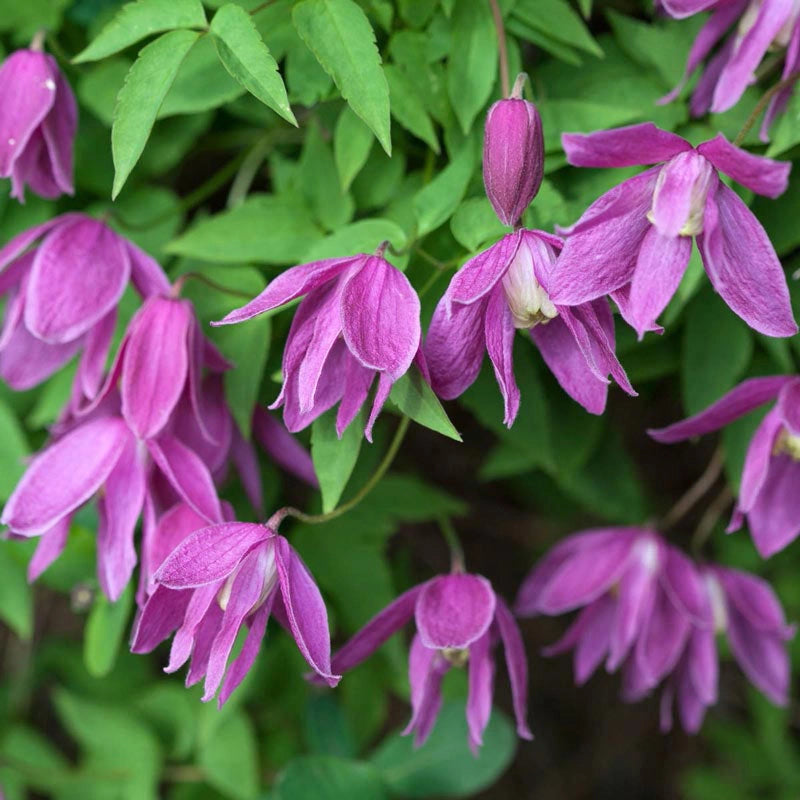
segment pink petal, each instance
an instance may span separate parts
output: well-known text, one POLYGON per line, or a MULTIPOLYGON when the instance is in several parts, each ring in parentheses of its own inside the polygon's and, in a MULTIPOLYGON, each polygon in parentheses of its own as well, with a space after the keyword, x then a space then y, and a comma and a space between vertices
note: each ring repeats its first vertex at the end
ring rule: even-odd
POLYGON ((800 495, 800 463, 781 453, 770 460, 768 472, 754 503, 747 513, 748 523, 756 548, 761 556, 765 558, 773 555, 783 549, 800 535, 800 504, 797 500, 800 495))
POLYGON ((516 330, 508 303, 502 287, 497 287, 489 297, 484 319, 485 329, 486 348, 494 369, 497 382, 504 400, 504 423, 510 428, 513 424, 519 408, 520 394, 514 375, 513 354, 513 346, 516 330))
POLYGON ((281 467, 307 483, 313 487, 318 485, 310 455, 306 449, 287 431, 285 427, 264 410, 258 408, 254 411, 253 424, 253 434, 270 457, 281 467))
POLYGON ((346 360, 346 373, 344 383, 344 390, 337 413, 336 424, 336 431, 339 439, 358 414, 367 398, 376 374, 374 370, 366 368, 353 356, 346 360))
POLYGON ((257 655, 266 630, 266 626, 269 618, 271 602, 276 595, 272 595, 253 615, 249 622, 249 631, 241 650, 239 654, 229 667, 218 698, 218 705, 220 709, 246 676, 253 664, 257 655))
POLYGON ((200 635, 200 629, 209 614, 209 610, 213 609, 212 616, 221 611, 218 604, 218 596, 224 584, 222 580, 193 589, 183 590, 176 592, 157 585, 156 591, 170 591, 177 594, 185 594, 190 596, 179 626, 174 635, 171 647, 168 665, 164 668, 164 672, 171 673, 177 671, 190 657, 194 648, 196 657, 197 650, 195 641, 200 635))
POLYGON ((60 520, 88 500, 103 484, 119 459, 131 436, 124 422, 120 418, 107 417, 80 426, 47 448, 35 458, 20 481, 6 505, 0 520, 18 534, 32 536, 46 532, 60 520))
POLYGON ((412 641, 409 660, 409 680, 411 689, 412 717, 408 725, 403 732, 403 736, 415 731, 414 746, 419 748, 426 740, 431 732, 442 703, 441 688, 442 678, 449 668, 449 664, 439 655, 438 651, 425 647, 417 634, 412 641))
POLYGON ((472 644, 469 649, 468 683, 468 695, 466 707, 466 715, 469 733, 469 743, 474 755, 483 743, 483 733, 491 715, 492 705, 494 674, 494 663, 490 651, 491 645, 489 631, 472 644))
POLYGON ((28 565, 27 578, 29 582, 35 581, 61 554, 66 546, 71 520, 69 515, 60 520, 51 528, 42 534, 35 550, 28 565))
POLYGON ((78 110, 75 97, 69 84, 59 70, 55 58, 49 57, 56 86, 56 94, 54 104, 44 121, 41 128, 46 144, 52 171, 52 176, 61 192, 73 194, 73 158, 74 140, 78 122, 78 110))
POLYGON ((523 642, 514 617, 502 598, 497 598, 497 602, 495 619, 503 644, 507 669, 512 691, 512 698, 518 735, 525 739, 533 739, 527 723, 527 684, 528 674, 527 659, 523 642))
POLYGON ((669 238, 677 237, 689 222, 695 207, 708 192, 713 192, 718 180, 709 161, 693 150, 678 155, 667 163, 659 173, 653 197, 652 220, 654 225, 663 236, 669 238))
POLYGON ((782 428, 782 422, 778 409, 774 408, 767 413, 757 428, 749 444, 744 463, 738 501, 738 509, 743 513, 748 513, 755 504, 767 478, 777 438, 782 428))
POLYGON ((168 296, 171 291, 171 286, 168 278, 158 263, 150 256, 131 242, 126 240, 125 244, 131 264, 131 281, 139 294, 145 299, 153 295, 159 295, 168 296))
POLYGON ((148 599, 141 614, 135 622, 131 643, 131 652, 136 653, 146 653, 150 652, 170 635, 181 623, 187 606, 192 595, 192 591, 175 591, 159 585, 148 599))
POLYGON ((585 134, 563 133, 561 137, 562 146, 571 165, 581 167, 619 167, 655 164, 666 161, 680 153, 692 150, 691 145, 682 137, 659 128, 652 123, 639 124, 585 134))
POLYGON ((778 402, 776 407, 782 421, 786 426, 791 434, 800 435, 800 380, 796 379, 783 386, 778 398, 778 402))
POLYGON ((491 291, 494 286, 500 281, 516 255, 521 239, 517 232, 505 236, 496 243, 466 262, 456 273, 449 285, 444 297, 446 310, 451 313, 453 304, 469 305, 479 300, 491 291))
POLYGON ((81 389, 86 399, 93 399, 98 393, 102 385, 104 372, 116 326, 117 316, 117 309, 113 308, 110 312, 88 331, 84 344, 84 351, 80 360, 76 380, 80 381, 81 389))

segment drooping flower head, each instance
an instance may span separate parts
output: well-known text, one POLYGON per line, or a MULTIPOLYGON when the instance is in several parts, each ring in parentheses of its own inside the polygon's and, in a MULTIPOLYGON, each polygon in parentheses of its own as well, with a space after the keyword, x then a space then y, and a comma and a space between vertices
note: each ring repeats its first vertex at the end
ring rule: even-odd
POLYGON ((469 744, 475 753, 482 743, 482 736, 491 714, 495 666, 492 651, 498 640, 502 640, 512 693, 518 734, 525 739, 532 738, 527 723, 527 662, 519 631, 511 612, 486 579, 474 574, 455 573, 434 578, 405 592, 371 620, 333 656, 332 670, 343 673, 361 663, 392 635, 414 618, 417 631, 412 642, 409 660, 409 678, 411 689, 412 717, 403 734, 415 733, 415 745, 422 745, 433 728, 442 701, 441 685, 444 675, 453 667, 468 669, 469 689, 466 710, 469 744))
MULTIPOLYGON (((782 54, 784 80, 796 72, 800 63, 800 5, 794 0, 661 0, 660 5, 666 13, 675 18, 683 18, 711 10, 711 15, 699 32, 689 54, 683 79, 675 90, 661 100, 668 103, 677 97, 687 80, 710 55, 716 46, 723 43, 709 60, 692 96, 690 108, 694 116, 701 116, 708 112, 721 113, 734 106, 754 79, 756 71, 765 55, 776 52, 782 54)), ((794 88, 791 84, 781 90, 771 99, 762 127, 762 138, 765 142, 771 122, 786 106, 794 88)))
POLYGON ((283 354, 283 387, 272 408, 283 407, 286 426, 292 433, 301 430, 338 402, 336 426, 339 436, 355 418, 367 398, 376 375, 378 382, 365 433, 369 441, 374 423, 389 394, 393 383, 406 373, 415 359, 425 375, 426 370, 419 351, 421 333, 419 300, 408 279, 382 256, 383 248, 376 254, 323 260, 293 267, 275 278, 260 295, 243 307, 228 314, 218 325, 242 322, 305 295, 295 314, 283 354))
POLYGON ((600 414, 605 408, 609 373, 630 395, 635 393, 614 353, 614 325, 607 301, 603 298, 570 308, 552 303, 549 292, 562 240, 547 233, 523 229, 508 235, 470 260, 456 273, 434 312, 424 349, 433 388, 443 399, 452 399, 463 393, 477 378, 486 351, 489 355, 505 404, 505 423, 510 426, 517 415, 520 397, 513 370, 513 344, 517 330, 528 331, 545 361, 565 391, 591 413, 600 414))
POLYGON ((36 49, 14 51, 0 66, 0 177, 12 179, 11 195, 23 203, 26 184, 38 195, 47 198, 55 198, 64 193, 73 194, 73 145, 77 127, 78 111, 74 95, 53 57, 36 49))
POLYGON ((24 390, 37 385, 66 363, 79 350, 84 349, 77 378, 86 397, 92 398, 99 389, 115 326, 117 305, 129 281, 143 297, 169 290, 169 282, 158 263, 129 241, 115 232, 103 222, 79 213, 68 213, 18 234, 0 250, 0 293, 8 294, 0 343, 0 375, 13 389, 24 390))
MULTIPOLYGON (((174 632, 167 672, 174 672, 191 659, 186 681, 187 687, 205 678, 204 702, 212 699, 222 685, 218 700, 220 707, 243 679, 254 662, 271 614, 293 637, 304 658, 325 683, 334 687, 341 677, 332 672, 330 660, 330 640, 326 608, 318 588, 306 566, 285 538, 268 525, 231 522, 201 528, 186 536, 163 562, 154 577, 157 587, 146 603, 134 633, 132 651, 138 653, 149 652, 174 632), (242 651, 228 668, 228 661, 237 635, 243 625, 249 629, 242 651)), ((183 523, 176 518, 175 524, 193 525, 190 519, 183 523)))
POLYGON ((527 75, 521 74, 517 79, 510 98, 495 102, 488 111, 485 126, 483 161, 483 174, 486 193, 499 219, 506 225, 515 226, 525 210, 538 192, 542 182, 544 167, 544 144, 541 119, 535 105, 522 99, 522 88, 527 75))
POLYGON ((773 408, 767 413, 754 434, 747 451, 737 503, 728 531, 738 530, 746 519, 756 548, 763 557, 768 557, 783 549, 800 534, 800 378, 791 376, 774 376, 746 380, 704 411, 694 416, 663 429, 648 431, 652 437, 663 443, 677 442, 722 428, 761 405, 777 399, 773 408))
POLYGON ((757 331, 772 336, 791 336, 797 332, 783 269, 763 227, 737 194, 720 181, 717 169, 758 194, 777 198, 786 188, 791 164, 753 155, 730 144, 721 134, 695 148, 683 138, 646 123, 589 134, 563 134, 562 141, 570 164, 587 167, 619 167, 646 164, 658 164, 609 191, 592 204, 574 226, 564 232, 568 237, 552 277, 550 296, 555 304, 577 305, 611 293, 624 318, 642 336, 646 330, 660 330, 655 321, 674 294, 687 267, 695 237, 710 282, 732 310, 757 331))

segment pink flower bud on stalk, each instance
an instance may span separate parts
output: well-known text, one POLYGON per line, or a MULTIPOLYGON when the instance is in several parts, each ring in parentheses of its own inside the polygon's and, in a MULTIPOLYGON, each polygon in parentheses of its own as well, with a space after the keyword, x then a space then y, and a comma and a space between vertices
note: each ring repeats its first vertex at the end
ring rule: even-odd
POLYGON ((506 225, 513 226, 518 222, 522 214, 538 192, 543 178, 544 150, 541 118, 534 104, 522 99, 522 88, 527 77, 526 73, 520 73, 509 98, 496 102, 488 111, 485 128, 483 163, 484 181, 487 195, 499 219, 506 225))

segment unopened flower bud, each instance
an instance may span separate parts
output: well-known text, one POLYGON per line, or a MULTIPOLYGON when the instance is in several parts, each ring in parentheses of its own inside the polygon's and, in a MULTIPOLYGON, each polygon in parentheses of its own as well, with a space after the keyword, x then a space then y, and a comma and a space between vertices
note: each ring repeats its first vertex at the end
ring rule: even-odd
POLYGON ((510 98, 496 102, 490 109, 486 118, 483 161, 484 181, 487 195, 499 219, 508 226, 516 224, 524 211, 539 190, 543 178, 544 148, 541 118, 534 104, 521 99, 521 89, 525 75, 520 75, 510 98))

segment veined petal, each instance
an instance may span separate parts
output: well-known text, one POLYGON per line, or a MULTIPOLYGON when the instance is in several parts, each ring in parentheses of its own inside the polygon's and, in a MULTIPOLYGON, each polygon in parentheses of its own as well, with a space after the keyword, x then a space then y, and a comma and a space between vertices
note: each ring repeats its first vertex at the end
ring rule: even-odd
POLYGON ((473 754, 477 754, 479 748, 483 742, 483 733, 491 715, 494 677, 494 662, 491 656, 491 645, 489 631, 472 644, 469 649, 468 684, 468 695, 466 707, 466 713, 469 735, 469 744, 473 754))
POLYGON ((46 237, 37 250, 31 271, 25 313, 26 327, 39 338, 56 344, 73 340, 93 326, 117 304, 127 283, 130 272, 130 260, 123 239, 103 223, 88 217, 82 217, 59 226, 46 237))
POLYGON ((139 294, 145 299, 153 295, 169 296, 171 289, 170 282, 160 265, 150 256, 131 242, 126 240, 125 244, 131 264, 131 281, 139 294))
POLYGON ((367 259, 361 268, 352 272, 345 280, 341 296, 342 332, 349 349, 364 367, 387 373, 395 381, 408 370, 420 344, 421 335, 419 298, 405 275, 382 258, 374 256, 367 259))
POLYGON ((46 532, 65 516, 87 501, 103 484, 119 459, 131 435, 122 419, 106 417, 80 426, 54 443, 35 458, 17 486, 5 507, 0 521, 20 535, 33 536, 46 532))
POLYGON ((697 151, 706 158, 719 170, 732 178, 738 183, 761 195, 776 198, 786 190, 791 169, 791 162, 779 161, 750 153, 730 143, 723 134, 718 134, 715 138, 699 145, 697 151))
POLYGON ((466 262, 454 275, 443 298, 447 313, 451 313, 453 304, 470 305, 487 295, 502 278, 516 255, 521 239, 519 233, 513 233, 505 236, 496 243, 466 262))
POLYGON ((800 463, 785 454, 779 454, 770 459, 768 471, 761 488, 752 506, 747 513, 748 524, 756 549, 763 558, 770 557, 784 548, 800 535, 800 504, 797 500, 800 495, 800 463))
POLYGON ((502 287, 496 287, 489 297, 484 319, 486 347, 504 402, 504 423, 510 428, 516 418, 520 401, 520 393, 514 376, 513 346, 516 330, 509 305, 502 287))
POLYGON ((113 308, 110 312, 91 328, 87 334, 84 343, 84 351, 79 363, 77 377, 80 382, 81 389, 85 397, 91 400, 98 394, 102 385, 104 372, 116 325, 117 317, 117 309, 113 308))
POLYGON ((409 679, 411 690, 412 718, 402 733, 407 735, 415 731, 414 746, 419 748, 426 740, 431 732, 442 703, 441 688, 442 678, 449 668, 449 664, 440 655, 438 651, 425 647, 417 634, 412 641, 409 659, 409 679))
POLYGON ((28 564, 27 573, 28 582, 33 582, 60 556, 66 546, 71 520, 69 515, 60 520, 51 528, 42 534, 38 541, 37 546, 28 564))
POLYGON ((778 397, 777 409, 782 421, 786 426, 791 434, 800 435, 800 378, 789 382, 782 388, 778 397))
POLYGON ((224 584, 218 581, 197 588, 177 591, 167 589, 163 586, 157 585, 155 591, 167 591, 189 595, 189 599, 181 622, 174 635, 170 650, 169 662, 163 671, 170 673, 177 671, 190 657, 195 646, 195 641, 199 630, 212 606, 217 610, 221 611, 217 602, 217 598, 224 584))
POLYGON ((193 588, 223 580, 229 576, 252 549, 275 536, 274 532, 266 526, 252 523, 232 522, 209 526, 196 531, 183 540, 170 554, 155 574, 156 582, 173 589, 193 588))
POLYGON ((789 640, 794 634, 794 630, 787 625, 784 611, 774 590, 767 581, 755 575, 731 568, 716 568, 712 572, 722 585, 728 603, 734 606, 748 624, 760 630, 773 632, 789 640))
POLYGON ((336 424, 336 431, 339 439, 358 414, 368 395, 376 374, 374 370, 365 367, 354 357, 346 358, 346 373, 344 383, 344 390, 337 413, 336 424))
POLYGON ((229 313, 221 321, 211 323, 215 325, 231 324, 241 322, 280 306, 317 288, 337 277, 350 267, 369 257, 364 255, 356 255, 344 258, 328 259, 301 265, 291 268, 272 280, 262 293, 244 306, 229 313))
POLYGON ((672 443, 717 430, 776 397, 783 386, 794 379, 790 376, 773 376, 761 378, 752 378, 744 381, 702 412, 665 428, 648 430, 648 434, 657 441, 664 443, 672 443))
POLYGON ((634 166, 655 164, 666 161, 680 153, 691 150, 692 146, 683 138, 673 133, 661 129, 649 122, 586 134, 570 133, 563 133, 561 137, 562 145, 570 164, 579 167, 596 167, 600 168, 634 166))
POLYGON ((768 476, 776 440, 782 428, 782 422, 780 414, 777 408, 772 408, 761 422, 752 437, 745 458, 738 499, 738 510, 746 514, 753 508, 768 476))
POLYGON ((415 615, 417 629, 424 646, 437 649, 465 649, 487 631, 494 617, 496 605, 496 597, 488 580, 479 575, 454 573, 435 578, 424 585, 416 604, 415 615))
POLYGON ((78 110, 75 97, 69 84, 61 73, 53 56, 47 56, 56 86, 55 99, 53 106, 43 121, 41 128, 50 162, 52 177, 61 192, 73 194, 73 158, 74 140, 78 122, 78 110))
POLYGON ((144 608, 135 623, 131 643, 131 653, 149 653, 170 635, 182 622, 186 608, 193 593, 189 591, 175 591, 163 586, 157 586, 146 602, 144 608))
POLYGON ((495 620, 504 648, 506 664, 512 691, 512 698, 518 735, 525 739, 533 739, 527 723, 527 682, 528 674, 527 659, 523 642, 515 620, 510 610, 503 599, 498 597, 496 609, 495 620))
POLYGON ((277 419, 261 408, 257 408, 254 412, 253 421, 253 434, 270 457, 282 468, 293 474, 313 487, 318 487, 318 482, 313 467, 312 461, 309 453, 286 429, 277 419))

